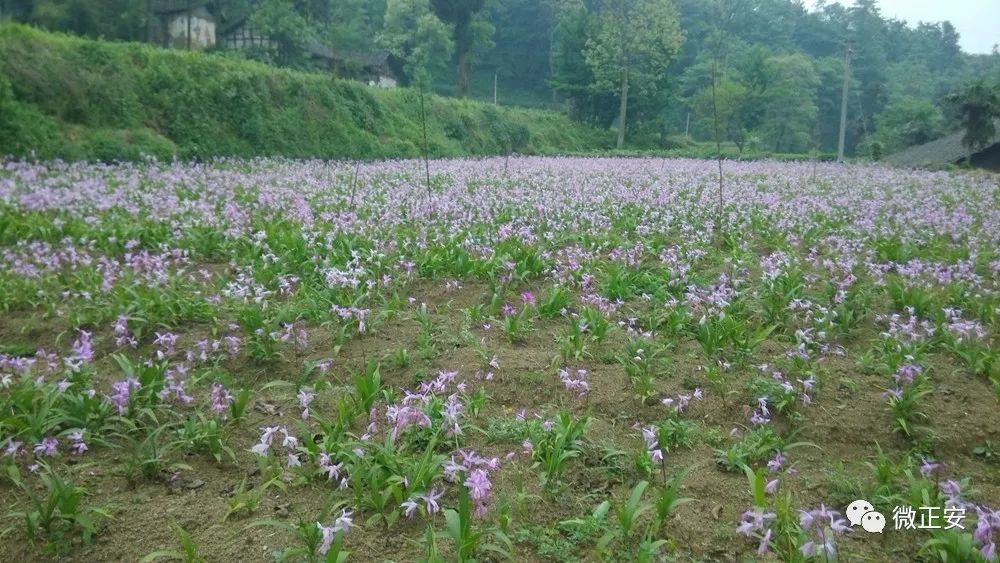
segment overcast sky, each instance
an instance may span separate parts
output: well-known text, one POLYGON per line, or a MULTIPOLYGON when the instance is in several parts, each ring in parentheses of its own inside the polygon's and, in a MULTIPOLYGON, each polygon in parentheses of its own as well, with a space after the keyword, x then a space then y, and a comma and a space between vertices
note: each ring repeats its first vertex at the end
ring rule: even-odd
MULTIPOLYGON (((883 15, 906 21, 912 25, 920 21, 933 22, 950 20, 961 35, 960 43, 964 51, 971 53, 990 53, 994 44, 1000 43, 1000 0, 877 0, 883 15)), ((805 5, 810 8, 816 4, 816 0, 804 0, 805 5)), ((842 0, 838 2, 848 6, 853 4, 853 0, 842 0)))

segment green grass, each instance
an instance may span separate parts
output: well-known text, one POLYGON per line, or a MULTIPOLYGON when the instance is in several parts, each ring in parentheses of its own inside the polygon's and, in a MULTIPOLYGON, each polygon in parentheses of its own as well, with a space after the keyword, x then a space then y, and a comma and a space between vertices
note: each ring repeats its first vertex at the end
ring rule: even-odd
MULTIPOLYGON (((422 137, 418 92, 409 89, 379 90, 324 74, 288 70, 218 55, 165 50, 142 44, 96 41, 40 31, 23 25, 0 24, 0 156, 102 160, 137 160, 148 154, 160 158, 207 158, 219 156, 283 156, 299 158, 387 158, 420 156, 422 137)), ((556 112, 504 107, 431 95, 427 96, 428 142, 433 157, 505 154, 548 154, 599 151, 609 147, 613 134, 575 123, 556 112)))

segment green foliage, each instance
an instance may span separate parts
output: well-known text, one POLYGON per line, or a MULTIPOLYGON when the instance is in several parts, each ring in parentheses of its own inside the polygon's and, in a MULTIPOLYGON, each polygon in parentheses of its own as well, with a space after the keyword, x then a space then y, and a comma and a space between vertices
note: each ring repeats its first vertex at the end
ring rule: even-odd
POLYGON ((472 504, 468 487, 464 483, 465 478, 464 474, 460 474, 458 492, 458 509, 445 509, 444 514, 446 522, 446 534, 453 541, 457 562, 462 563, 475 561, 475 556, 482 551, 490 552, 504 559, 510 559, 513 546, 504 533, 499 530, 493 530, 491 534, 500 544, 494 542, 482 543, 486 532, 473 524, 472 504))
POLYGON ((945 132, 944 116, 940 109, 929 100, 906 96, 892 102, 876 118, 877 133, 873 136, 873 140, 881 143, 886 153, 892 153, 909 146, 926 143, 942 136, 945 132))
POLYGON ((965 131, 962 142, 971 153, 986 146, 996 135, 995 121, 1000 114, 1000 87, 989 83, 985 79, 981 78, 966 85, 959 91, 951 95, 949 99, 959 112, 965 131))
POLYGON ((45 489, 39 493, 32 484, 23 481, 16 465, 7 465, 8 477, 30 499, 27 510, 9 513, 8 517, 20 519, 24 522, 29 540, 44 539, 58 550, 68 548, 74 533, 79 535, 85 543, 89 544, 97 529, 95 519, 99 517, 110 518, 110 514, 103 510, 86 506, 83 501, 87 491, 81 487, 75 486, 46 467, 40 476, 45 489))
POLYGON ((774 56, 768 59, 765 64, 768 80, 767 95, 762 101, 763 123, 760 134, 770 140, 775 152, 806 152, 812 144, 812 129, 817 113, 815 101, 815 93, 819 83, 812 61, 804 54, 774 56))
POLYGON ((649 96, 656 90, 664 68, 668 67, 678 55, 684 36, 678 22, 678 8, 673 0, 615 0, 603 3, 603 8, 595 19, 596 32, 588 38, 584 51, 585 59, 595 78, 595 86, 601 90, 617 92, 620 102, 618 148, 623 148, 627 118, 627 104, 630 87, 634 87, 642 96, 649 96))
MULTIPOLYGON (((136 44, 117 44, 50 34, 20 25, 2 24, 0 32, 0 153, 23 157, 111 160, 139 160, 143 156, 196 158, 272 155, 306 158, 383 158, 420 156, 421 140, 420 114, 416 93, 408 89, 376 90, 351 81, 331 80, 328 75, 287 70, 217 55, 164 50, 136 44)), ((506 108, 427 96, 428 142, 431 157, 517 153, 561 153, 597 149, 605 146, 601 133, 554 113, 506 108)))
POLYGON ((543 471, 542 482, 546 485, 554 484, 561 476, 565 470, 569 460, 578 457, 581 453, 583 436, 591 417, 584 415, 576 419, 569 413, 564 411, 559 413, 550 429, 546 430, 542 424, 535 422, 529 428, 532 445, 532 456, 543 471))
POLYGON ((735 472, 739 471, 745 466, 758 466, 764 463, 776 453, 783 452, 803 446, 817 447, 816 445, 808 442, 789 443, 789 439, 778 435, 770 425, 763 425, 745 432, 738 441, 731 444, 729 448, 715 450, 715 460, 720 467, 728 471, 735 472))
POLYGON ((470 59, 473 55, 476 47, 492 47, 490 39, 494 30, 493 25, 487 20, 482 17, 482 11, 486 4, 486 0, 430 0, 437 18, 450 25, 456 53, 457 83, 456 96, 463 97, 468 93, 468 77, 470 66, 470 59))
POLYGON ((632 490, 627 501, 620 506, 615 507, 615 511, 624 537, 629 538, 638 519, 645 513, 652 509, 652 505, 642 502, 642 497, 649 484, 647 481, 640 481, 632 490))
POLYGON ((695 502, 695 499, 685 497, 681 497, 679 492, 681 481, 692 468, 688 468, 680 471, 666 482, 655 498, 654 504, 656 517, 657 527, 662 529, 669 517, 674 511, 678 507, 691 502, 695 502))
POLYGON ((411 81, 425 87, 431 71, 443 67, 450 58, 454 48, 454 44, 449 36, 449 28, 432 12, 430 0, 388 0, 385 14, 384 27, 378 38, 378 43, 399 59, 404 60, 404 70, 411 81))
POLYGON ((292 57, 303 54, 303 48, 307 39, 308 22, 304 16, 296 10, 295 4, 290 0, 262 0, 256 7, 250 18, 249 23, 261 33, 271 38, 278 44, 278 62, 288 65, 292 61, 292 57))
POLYGON ((141 559, 139 563, 150 563, 162 559, 180 561, 187 563, 203 563, 207 560, 199 554, 196 544, 188 532, 179 526, 175 526, 175 532, 178 537, 178 541, 181 547, 181 551, 171 550, 159 550, 151 553, 141 559))

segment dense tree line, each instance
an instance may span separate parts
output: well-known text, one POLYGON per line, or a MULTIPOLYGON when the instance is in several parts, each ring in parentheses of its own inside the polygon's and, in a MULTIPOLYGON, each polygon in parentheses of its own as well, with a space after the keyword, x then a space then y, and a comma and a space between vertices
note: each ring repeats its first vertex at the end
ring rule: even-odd
MULTIPOLYGON (((442 93, 491 99, 498 83, 503 102, 562 108, 578 120, 602 126, 617 126, 620 141, 663 146, 689 139, 712 140, 717 135, 740 150, 786 152, 833 151, 837 148, 845 55, 850 57, 846 142, 848 153, 878 155, 938 137, 964 123, 962 104, 952 95, 976 77, 993 93, 1000 80, 1000 54, 970 55, 960 51, 958 31, 948 22, 910 24, 883 16, 874 0, 859 0, 851 7, 822 2, 811 12, 794 0, 215 0, 211 3, 218 14, 249 13, 251 22, 278 42, 278 52, 256 54, 287 66, 308 66, 305 50, 311 42, 349 52, 387 51, 394 69, 404 81, 422 80, 442 93)), ((142 41, 148 32, 151 0, 0 0, 3 16, 77 34, 142 41)))

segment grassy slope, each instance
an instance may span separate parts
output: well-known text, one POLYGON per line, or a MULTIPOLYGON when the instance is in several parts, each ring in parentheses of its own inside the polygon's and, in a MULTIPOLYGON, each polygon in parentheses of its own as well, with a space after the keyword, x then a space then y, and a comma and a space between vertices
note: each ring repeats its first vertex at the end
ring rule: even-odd
MULTIPOLYGON (((139 159, 143 153, 163 157, 259 156, 380 158, 419 156, 421 143, 420 113, 417 93, 408 89, 378 90, 323 74, 292 71, 216 55, 164 50, 141 44, 106 43, 45 32, 19 25, 0 25, 0 155, 77 159, 139 159)), ((509 150, 524 153, 564 153, 605 149, 612 135, 571 122, 564 116, 549 112, 499 107, 429 95, 427 99, 429 145, 432 156, 504 154, 509 150)))

